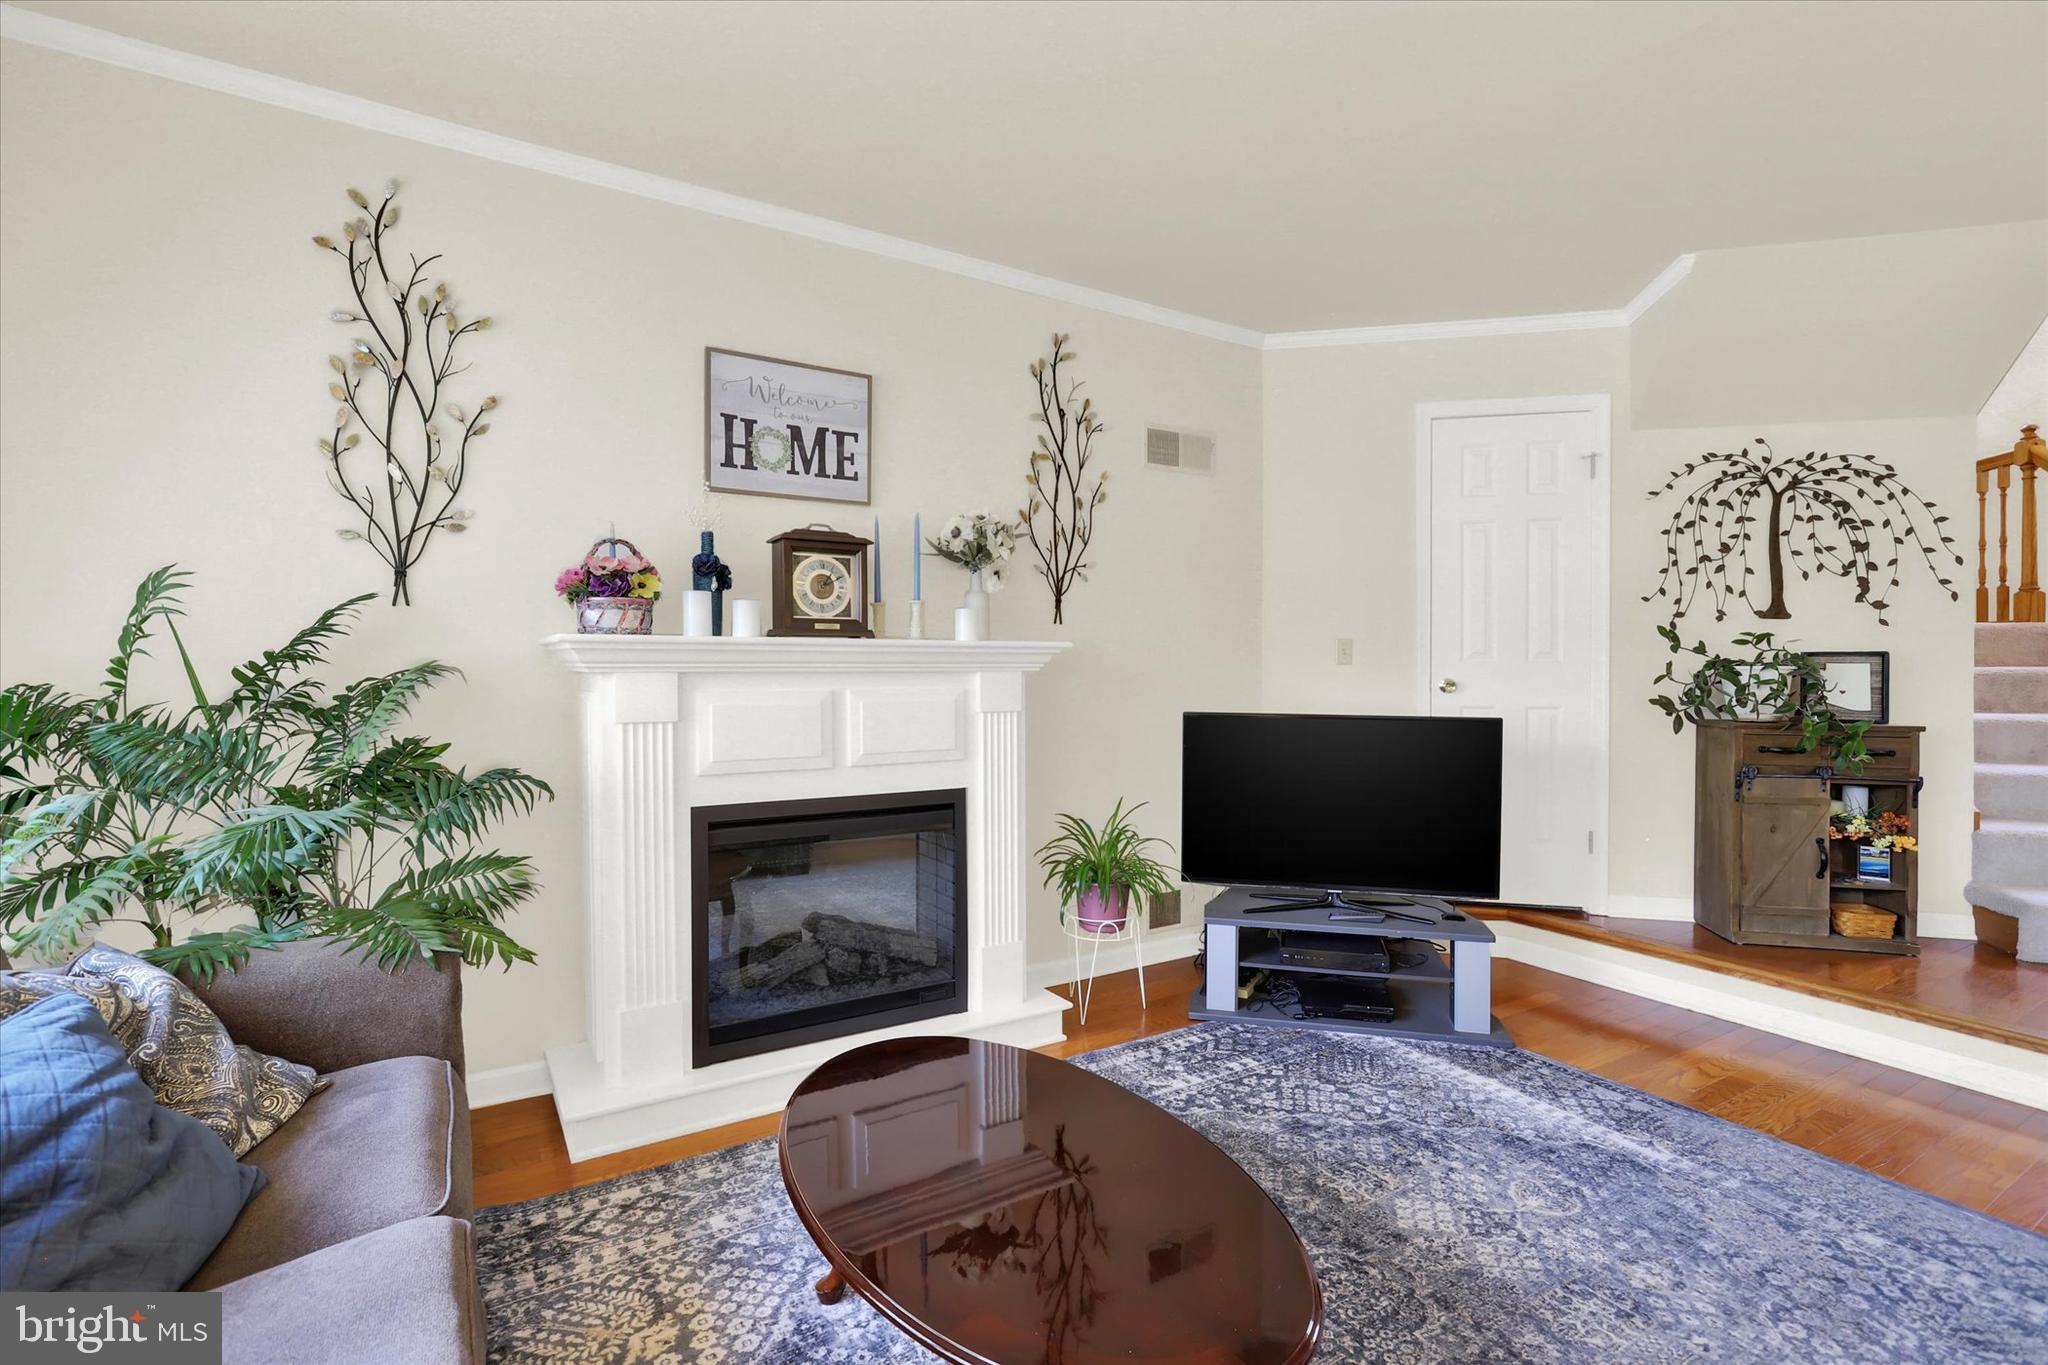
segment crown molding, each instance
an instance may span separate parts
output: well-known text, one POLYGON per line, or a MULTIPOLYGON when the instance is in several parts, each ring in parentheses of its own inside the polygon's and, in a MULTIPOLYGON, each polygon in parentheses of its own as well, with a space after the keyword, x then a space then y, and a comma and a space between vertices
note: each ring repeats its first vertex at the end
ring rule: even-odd
POLYGON ((1696 253, 1684 253, 1677 257, 1661 272, 1639 291, 1621 311, 1629 324, 1636 322, 1667 294, 1690 274, 1696 261, 1696 253))
POLYGON ((1629 320, 1623 309, 1387 325, 1266 334, 1263 345, 1264 350, 1314 349, 1453 339, 1590 330, 1628 326, 1629 320))
POLYGON ((1260 350, 1286 350, 1628 327, 1691 271, 1694 255, 1681 255, 1622 309, 1274 333, 1222 322, 718 190, 553 148, 132 38, 0 2, 0 37, 371 131, 745 223, 1201 337, 1260 350))
POLYGON ((1276 333, 1266 334, 1262 343, 1265 350, 1307 349, 1620 328, 1630 326, 1690 274, 1697 257, 1691 252, 1679 256, 1621 308, 1592 311, 1276 333))

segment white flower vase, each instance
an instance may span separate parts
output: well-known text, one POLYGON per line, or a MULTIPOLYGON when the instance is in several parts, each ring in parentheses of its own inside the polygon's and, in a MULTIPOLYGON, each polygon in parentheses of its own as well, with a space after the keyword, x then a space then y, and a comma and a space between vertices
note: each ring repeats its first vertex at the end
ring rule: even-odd
POLYGON ((974 612, 980 624, 979 639, 989 639, 989 595, 984 586, 981 570, 974 570, 969 573, 968 586, 962 598, 961 608, 974 612))

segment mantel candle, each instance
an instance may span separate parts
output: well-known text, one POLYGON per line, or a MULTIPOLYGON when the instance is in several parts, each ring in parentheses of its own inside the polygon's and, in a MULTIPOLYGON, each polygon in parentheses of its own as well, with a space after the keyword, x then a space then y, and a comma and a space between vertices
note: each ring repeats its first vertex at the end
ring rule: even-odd
POLYGON ((913 588, 912 597, 913 601, 921 601, 921 568, 923 548, 923 539, 921 533, 921 513, 915 513, 913 525, 913 588))
POLYGON ((881 541, 878 515, 874 522, 873 538, 871 547, 872 561, 872 602, 879 603, 883 601, 882 564, 881 541))

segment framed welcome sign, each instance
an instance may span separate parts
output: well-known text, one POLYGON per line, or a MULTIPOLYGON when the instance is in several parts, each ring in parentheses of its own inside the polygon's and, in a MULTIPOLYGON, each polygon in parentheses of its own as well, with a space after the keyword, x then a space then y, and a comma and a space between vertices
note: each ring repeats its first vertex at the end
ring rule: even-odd
POLYGON ((865 504, 870 501, 871 375, 713 348, 706 348, 706 480, 712 490, 865 504))

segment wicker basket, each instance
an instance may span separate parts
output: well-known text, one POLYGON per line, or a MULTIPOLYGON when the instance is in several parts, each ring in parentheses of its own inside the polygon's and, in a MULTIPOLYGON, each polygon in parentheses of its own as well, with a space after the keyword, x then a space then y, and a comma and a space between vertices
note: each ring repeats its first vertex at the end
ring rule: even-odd
POLYGON ((1847 937, 1889 939, 1893 936, 1898 917, 1893 912, 1877 909, 1861 902, 1834 902, 1831 906, 1831 920, 1834 932, 1847 937))
MULTIPOLYGON (((575 603, 578 633, 641 635, 652 633, 654 599, 649 598, 586 596, 575 603)), ((615 557, 623 550, 644 558, 633 543, 613 536, 594 541, 584 558, 601 551, 615 557)))

